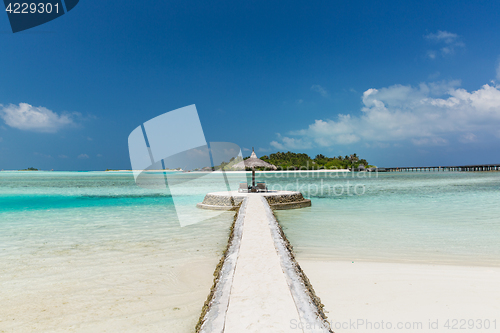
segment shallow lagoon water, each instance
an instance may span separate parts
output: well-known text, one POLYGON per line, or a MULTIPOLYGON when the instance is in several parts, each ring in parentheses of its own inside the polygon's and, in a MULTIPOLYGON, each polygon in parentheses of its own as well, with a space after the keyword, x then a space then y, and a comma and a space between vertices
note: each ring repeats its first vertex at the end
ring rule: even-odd
POLYGON ((194 206, 200 198, 187 196, 180 201, 192 208, 194 213, 203 214, 206 220, 201 223, 183 227, 179 225, 171 198, 165 190, 150 190, 136 186, 131 173, 78 172, 1 172, 0 177, 0 296, 2 300, 2 315, 0 319, 0 331, 30 332, 105 331, 192 332, 213 281, 213 272, 225 247, 234 213, 201 211, 194 206))
POLYGON ((500 178, 500 172, 471 173, 467 172, 416 172, 412 173, 382 173, 363 176, 352 174, 337 178, 323 177, 306 179, 312 190, 303 193, 312 200, 312 207, 294 211, 276 211, 277 216, 299 257, 318 259, 365 261, 443 263, 471 265, 500 265, 500 178), (321 184, 331 188, 337 185, 337 192, 328 194, 325 189, 322 195, 318 189, 321 184), (338 196, 342 185, 346 191, 338 196), (352 190, 358 185, 358 195, 352 190), (348 185, 351 189, 347 195, 348 185))

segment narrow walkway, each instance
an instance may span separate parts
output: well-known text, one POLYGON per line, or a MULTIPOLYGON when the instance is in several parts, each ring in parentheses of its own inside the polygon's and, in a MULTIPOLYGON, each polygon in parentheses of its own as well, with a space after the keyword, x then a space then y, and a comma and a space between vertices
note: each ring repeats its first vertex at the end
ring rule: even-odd
POLYGON ((261 332, 293 332, 297 333, 302 331, 291 325, 300 322, 299 315, 280 263, 280 259, 276 250, 266 215, 264 204, 260 195, 248 196, 247 211, 253 213, 245 215, 240 248, 229 299, 229 304, 225 321, 224 333, 261 332))

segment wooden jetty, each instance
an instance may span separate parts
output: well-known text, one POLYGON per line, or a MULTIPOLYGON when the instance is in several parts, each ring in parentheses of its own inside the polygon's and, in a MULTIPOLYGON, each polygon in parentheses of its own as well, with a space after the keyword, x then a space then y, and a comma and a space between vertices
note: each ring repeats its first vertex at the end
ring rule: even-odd
POLYGON ((500 164, 481 164, 479 165, 475 165, 453 166, 433 166, 411 167, 399 167, 383 168, 379 168, 378 171, 393 172, 438 172, 442 171, 453 172, 470 171, 468 172, 479 171, 500 171, 500 164))
POLYGON ((208 194, 200 208, 218 210, 222 207, 229 210, 233 208, 224 199, 228 196, 233 197, 233 202, 240 202, 227 249, 216 271, 214 285, 205 305, 196 329, 196 333, 235 333, 248 332, 271 333, 282 332, 299 333, 332 333, 321 303, 304 273, 296 261, 287 239, 273 213, 272 209, 293 209, 310 206, 310 201, 306 203, 300 192, 276 192, 252 193, 236 196, 238 192, 214 193, 208 194), (299 323, 299 329, 294 329, 290 323, 299 323), (293 200, 297 205, 290 205, 293 200))

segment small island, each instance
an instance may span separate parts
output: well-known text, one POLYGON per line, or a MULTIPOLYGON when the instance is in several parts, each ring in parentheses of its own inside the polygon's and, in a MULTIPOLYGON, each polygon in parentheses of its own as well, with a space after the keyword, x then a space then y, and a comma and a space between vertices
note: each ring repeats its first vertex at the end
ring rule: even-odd
POLYGON ((18 170, 19 171, 39 171, 39 170, 33 167, 30 167, 26 169, 18 170))
MULTIPOLYGON (((265 155, 259 158, 263 161, 276 166, 276 170, 282 171, 285 170, 289 171, 300 170, 348 170, 363 171, 366 169, 376 168, 368 163, 366 159, 359 158, 356 153, 343 157, 340 155, 337 157, 328 157, 320 153, 313 158, 304 153, 296 153, 288 151, 289 152, 279 152, 268 155, 270 156, 265 155)), ((215 166, 213 170, 218 170, 222 169, 228 171, 233 170, 233 166, 238 162, 238 158, 233 158, 228 162, 223 162, 219 165, 215 166)), ((255 170, 264 171, 270 171, 272 170, 265 167, 255 167, 255 170)), ((250 158, 251 157, 244 157, 243 160, 250 158)), ((252 168, 247 168, 248 172, 252 168)), ((239 159, 241 162, 241 157, 239 159)))

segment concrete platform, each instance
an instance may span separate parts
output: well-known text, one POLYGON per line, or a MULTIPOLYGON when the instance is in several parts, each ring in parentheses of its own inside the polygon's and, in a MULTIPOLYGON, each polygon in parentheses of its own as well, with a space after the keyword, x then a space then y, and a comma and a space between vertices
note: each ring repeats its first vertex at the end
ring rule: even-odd
POLYGON ((197 204, 198 208, 213 210, 236 210, 245 198, 258 196, 265 198, 272 209, 276 210, 293 209, 307 207, 311 206, 311 200, 305 199, 300 192, 292 191, 275 191, 252 193, 233 191, 232 192, 227 191, 223 192, 213 192, 206 195, 202 203, 197 204))

